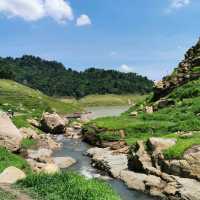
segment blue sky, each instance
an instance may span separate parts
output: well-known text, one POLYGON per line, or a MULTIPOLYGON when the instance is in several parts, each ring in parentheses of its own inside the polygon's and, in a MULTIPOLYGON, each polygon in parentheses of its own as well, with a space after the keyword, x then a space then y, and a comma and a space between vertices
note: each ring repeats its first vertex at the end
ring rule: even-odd
POLYGON ((18 57, 24 54, 32 54, 47 59, 60 61, 67 67, 79 70, 91 67, 95 67, 125 71, 133 71, 145 75, 154 80, 157 80, 171 71, 183 57, 185 51, 197 41, 200 34, 200 24, 199 20, 200 16, 200 0, 70 0, 66 1, 62 0, 0 0, 0 56, 11 56, 18 57))

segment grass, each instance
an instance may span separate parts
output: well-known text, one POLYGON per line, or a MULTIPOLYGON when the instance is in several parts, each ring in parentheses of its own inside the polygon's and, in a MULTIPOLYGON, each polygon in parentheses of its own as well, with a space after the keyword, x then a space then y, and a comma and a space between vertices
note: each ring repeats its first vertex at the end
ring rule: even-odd
POLYGON ((15 200, 16 198, 17 197, 5 191, 0 188, 0 200, 15 200))
POLYGON ((0 79, 0 108, 4 110, 8 110, 10 109, 18 113, 23 113, 30 114, 34 113, 35 115, 39 113, 42 113, 44 110, 49 111, 54 111, 60 114, 70 113, 75 112, 80 110, 80 107, 71 103, 65 103, 51 97, 49 97, 45 95, 41 92, 30 88, 10 80, 6 80, 0 79))
POLYGON ((65 98, 60 99, 65 102, 72 103, 76 105, 78 104, 79 105, 82 107, 87 107, 104 106, 118 106, 129 105, 129 102, 133 104, 143 100, 146 98, 146 95, 120 95, 108 94, 104 95, 90 95, 78 100, 73 99, 65 98))
POLYGON ((119 130, 123 130, 126 132, 126 136, 125 141, 130 145, 135 144, 137 140, 142 140, 146 141, 150 137, 176 137, 177 139, 177 144, 165 152, 165 156, 169 159, 176 158, 181 158, 186 150, 196 144, 200 144, 200 135, 198 131, 200 132, 200 116, 196 115, 200 112, 200 79, 198 80, 192 81, 176 89, 167 96, 168 98, 172 99, 176 102, 175 106, 167 107, 151 114, 146 113, 141 110, 140 106, 137 105, 133 107, 127 112, 123 114, 119 117, 112 117, 100 118, 90 122, 90 123, 85 125, 87 131, 87 127, 95 126, 105 131, 98 133, 101 140, 113 141, 114 140, 119 140, 119 130), (185 139, 177 138, 176 131, 183 131, 187 132, 190 131, 194 132, 193 137, 185 139), (131 112, 135 110, 137 110, 139 113, 137 117, 133 117, 129 116, 130 111, 131 112))
POLYGON ((33 139, 25 138, 27 139, 23 139, 21 144, 21 148, 24 149, 29 149, 37 144, 37 141, 33 139))
POLYGON ((13 166, 18 168, 26 172, 26 173, 30 173, 31 172, 30 168, 28 164, 21 156, 17 155, 14 154, 4 148, 0 148, 0 173, 5 169, 8 167, 13 166))
POLYGON ((28 176, 27 178, 17 183, 18 187, 23 189, 31 195, 33 199, 38 200, 95 200, 120 200, 120 197, 112 190, 111 186, 104 182, 95 179, 87 180, 83 177, 72 172, 64 172, 59 174, 49 175, 42 174, 32 175, 28 176))

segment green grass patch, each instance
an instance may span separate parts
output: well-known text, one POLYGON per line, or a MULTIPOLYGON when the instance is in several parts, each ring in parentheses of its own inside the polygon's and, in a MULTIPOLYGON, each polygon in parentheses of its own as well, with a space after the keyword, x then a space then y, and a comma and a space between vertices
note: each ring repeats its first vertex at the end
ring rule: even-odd
POLYGON ((33 139, 31 139, 25 138, 27 139, 23 139, 21 144, 21 148, 24 149, 31 149, 29 148, 33 147, 37 145, 37 141, 33 139))
POLYGON ((31 171, 31 170, 27 162, 20 156, 12 153, 4 148, 0 148, 0 172, 1 172, 6 168, 12 166, 14 166, 26 172, 26 173, 30 173, 31 171))
POLYGON ((177 144, 164 153, 167 158, 181 158, 186 150, 192 146, 200 143, 200 134, 198 134, 198 130, 200 133, 200 116, 198 115, 200 112, 200 79, 198 80, 192 81, 176 89, 168 95, 168 98, 175 100, 176 104, 172 106, 161 109, 151 114, 145 113, 142 111, 147 103, 146 101, 140 105, 133 106, 133 107, 119 117, 112 117, 100 118, 92 121, 86 126, 94 126, 105 131, 97 134, 101 135, 102 134, 101 138, 105 140, 110 140, 112 139, 119 140, 119 137, 116 137, 115 133, 121 129, 125 131, 126 135, 125 139, 129 145, 135 144, 138 140, 142 140, 146 141, 150 137, 176 137, 175 134, 178 131, 183 131, 187 132, 192 131, 194 132, 194 137, 185 139, 177 138, 177 144), (129 116, 130 112, 135 111, 136 109, 139 113, 137 117, 133 117, 129 116))
POLYGON ((118 106, 129 105, 129 103, 136 103, 140 101, 142 101, 148 96, 146 95, 132 95, 134 94, 126 95, 121 95, 107 94, 105 95, 90 95, 83 98, 79 100, 78 101, 79 104, 84 107, 88 107, 103 106, 118 106))
POLYGON ((0 200, 16 200, 16 196, 9 193, 5 191, 0 188, 0 200))
POLYGON ((36 200, 68 200, 66 199, 73 200, 120 200, 120 197, 112 190, 111 186, 104 182, 95 179, 87 180, 83 177, 72 172, 64 172, 59 174, 51 175, 47 175, 43 174, 33 175, 28 176, 25 180, 19 181, 17 184, 18 186, 26 191, 36 200))

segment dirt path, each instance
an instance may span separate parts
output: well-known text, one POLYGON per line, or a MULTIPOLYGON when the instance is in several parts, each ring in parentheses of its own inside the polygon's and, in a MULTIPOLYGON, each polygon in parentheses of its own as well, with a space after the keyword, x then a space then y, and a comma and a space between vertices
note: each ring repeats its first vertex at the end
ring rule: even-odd
POLYGON ((15 196, 15 200, 31 200, 33 199, 28 196, 28 195, 21 191, 17 189, 12 188, 11 186, 6 184, 7 185, 3 184, 0 184, 0 188, 4 191, 9 193, 14 196, 15 196))

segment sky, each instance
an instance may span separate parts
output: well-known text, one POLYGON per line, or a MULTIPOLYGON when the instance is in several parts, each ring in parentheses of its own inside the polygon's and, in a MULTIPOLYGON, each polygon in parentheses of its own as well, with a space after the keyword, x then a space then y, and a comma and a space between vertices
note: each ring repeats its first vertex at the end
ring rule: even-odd
POLYGON ((183 57, 186 50, 197 42, 200 35, 200 0, 0 0, 0 56, 5 57, 10 56, 19 57, 25 54, 39 56, 48 60, 56 60, 63 63, 67 67, 77 70, 82 70, 91 67, 119 70, 125 72, 135 72, 148 77, 153 80, 159 80, 165 75, 170 73, 173 69, 183 57))

